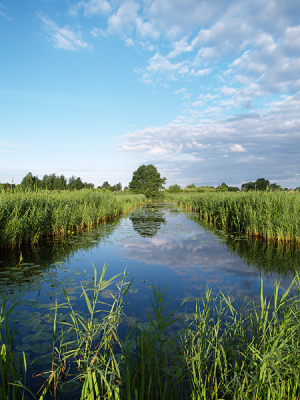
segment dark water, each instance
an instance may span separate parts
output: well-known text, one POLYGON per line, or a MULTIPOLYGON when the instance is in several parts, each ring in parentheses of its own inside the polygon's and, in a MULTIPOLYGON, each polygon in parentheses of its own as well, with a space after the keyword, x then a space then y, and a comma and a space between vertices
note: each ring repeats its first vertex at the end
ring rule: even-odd
MULTIPOLYGON (((62 290, 63 285, 77 309, 83 308, 84 301, 80 297, 82 284, 89 288, 93 283, 93 264, 100 273, 104 264, 109 266, 105 277, 109 278, 126 270, 128 274, 127 280, 134 279, 126 300, 129 304, 126 308, 128 315, 144 318, 146 308, 150 308, 149 296, 152 284, 167 290, 166 301, 171 300, 174 308, 186 299, 184 307, 187 313, 195 310, 195 300, 204 296, 206 288, 210 287, 215 295, 220 291, 229 292, 240 302, 246 298, 254 300, 259 299, 260 278, 263 278, 265 295, 272 295, 275 283, 279 281, 282 289, 288 287, 300 265, 300 248, 274 244, 270 244, 240 236, 233 232, 226 233, 200 221, 196 213, 184 213, 172 204, 151 205, 131 211, 127 215, 77 235, 51 240, 45 240, 35 247, 23 248, 14 252, 0 250, 0 300, 6 298, 8 307, 19 301, 10 318, 12 326, 20 331, 16 339, 17 350, 30 350, 37 354, 48 351, 47 339, 52 328, 49 310, 56 300, 63 303, 64 297, 62 290), (35 335, 35 348, 31 341, 30 336, 35 335), (44 333, 40 338, 36 335, 39 331, 44 333)), ((112 285, 109 289, 113 294, 117 293, 117 285, 112 285)), ((103 293, 104 300, 111 297, 108 290, 103 293)))

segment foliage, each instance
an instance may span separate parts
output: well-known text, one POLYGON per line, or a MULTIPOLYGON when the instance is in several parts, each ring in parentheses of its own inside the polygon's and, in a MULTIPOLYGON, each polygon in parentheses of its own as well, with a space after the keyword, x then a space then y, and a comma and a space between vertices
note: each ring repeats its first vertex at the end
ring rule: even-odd
POLYGON ((68 183, 68 189, 71 190, 79 190, 83 189, 84 185, 80 177, 76 178, 77 177, 73 176, 69 178, 68 183))
POLYGON ((132 193, 143 194, 148 198, 154 198, 158 197, 160 189, 163 189, 163 185, 166 181, 166 178, 161 178, 160 174, 155 166, 151 164, 147 165, 141 165, 133 174, 131 182, 129 183, 129 187, 132 193))
POLYGON ((185 189, 197 189, 196 185, 192 183, 192 184, 187 185, 185 189))
POLYGON ((97 271, 94 266, 93 288, 88 289, 82 288, 82 297, 84 297, 89 317, 84 317, 74 310, 67 292, 63 290, 67 302, 55 306, 54 329, 61 326, 60 333, 54 343, 54 355, 53 364, 58 367, 51 373, 57 377, 62 376, 62 370, 69 380, 59 382, 58 391, 73 382, 82 383, 81 399, 88 399, 108 398, 118 398, 119 388, 118 380, 121 374, 119 365, 120 359, 116 353, 116 346, 122 346, 118 334, 118 329, 122 315, 123 299, 130 287, 131 282, 125 282, 126 272, 123 273, 117 297, 112 296, 113 302, 108 304, 100 300, 101 292, 107 289, 121 274, 114 276, 108 280, 104 280, 107 267, 105 265, 98 280, 97 271), (69 310, 70 320, 62 323, 57 320, 58 313, 65 309, 69 310), (102 318, 96 318, 104 313, 102 318))
POLYGON ((181 187, 179 186, 181 185, 175 184, 174 185, 170 185, 168 189, 167 190, 168 192, 173 193, 177 193, 182 191, 181 187))
POLYGON ((212 186, 200 186, 198 187, 197 188, 197 192, 214 192, 215 190, 216 189, 212 186))
POLYGON ((222 184, 218 186, 215 190, 217 191, 215 192, 228 192, 226 191, 233 192, 238 192, 240 188, 236 187, 229 186, 223 182, 222 184))
POLYGON ((53 174, 49 175, 44 175, 41 181, 38 182, 38 186, 40 189, 53 190, 65 190, 67 187, 67 181, 64 175, 59 176, 59 178, 56 174, 53 174))
POLYGON ((22 179, 21 184, 21 186, 23 189, 32 190, 36 187, 37 187, 37 177, 33 176, 31 172, 30 172, 22 179))
POLYGON ((270 181, 263 178, 259 178, 254 182, 243 183, 241 187, 243 191, 249 191, 253 190, 264 191, 269 187, 270 187, 270 181))
POLYGON ((233 192, 238 192, 241 190, 237 187, 228 186, 228 191, 233 192))
POLYGON ((23 357, 19 360, 17 360, 14 350, 14 343, 13 345, 14 338, 17 333, 16 331, 12 332, 9 327, 8 320, 9 315, 13 310, 17 303, 7 310, 5 310, 6 303, 4 298, 0 311, 0 398, 4 400, 18 400, 26 398, 25 394, 27 390, 21 381, 22 379, 24 383, 26 379, 27 366, 25 353, 23 353, 23 357), (3 327, 5 332, 3 334, 3 327))
POLYGON ((216 188, 216 191, 219 192, 224 192, 228 191, 228 185, 223 182, 223 183, 216 188))
POLYGON ((111 191, 113 192, 117 192, 122 191, 122 186, 121 182, 118 183, 114 185, 113 186, 108 183, 108 181, 105 181, 100 188, 102 189, 106 189, 111 191))

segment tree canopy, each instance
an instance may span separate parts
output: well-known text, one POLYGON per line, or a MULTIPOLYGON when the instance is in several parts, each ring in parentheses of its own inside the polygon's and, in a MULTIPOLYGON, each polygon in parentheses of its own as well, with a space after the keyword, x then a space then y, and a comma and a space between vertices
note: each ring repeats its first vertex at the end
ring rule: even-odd
POLYGON ((172 193, 177 193, 182 191, 181 187, 179 186, 181 185, 175 184, 174 185, 170 185, 168 189, 169 192, 172 193))
POLYGON ((151 164, 147 165, 142 165, 135 171, 133 173, 132 179, 129 185, 130 190, 134 193, 139 194, 144 194, 148 198, 154 198, 158 196, 160 190, 164 189, 163 185, 166 181, 166 178, 161 178, 160 174, 155 166, 151 164))
POLYGON ((260 178, 255 181, 256 182, 251 182, 243 183, 241 186, 242 190, 248 191, 253 190, 265 191, 270 185, 270 181, 263 178, 260 178))

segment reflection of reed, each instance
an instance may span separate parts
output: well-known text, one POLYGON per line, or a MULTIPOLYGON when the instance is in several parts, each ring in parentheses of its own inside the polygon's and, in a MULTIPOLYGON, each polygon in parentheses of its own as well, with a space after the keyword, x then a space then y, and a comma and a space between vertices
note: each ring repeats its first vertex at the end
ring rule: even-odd
MULTIPOLYGON (((120 220, 120 217, 114 219, 114 224, 106 224, 99 226, 91 233, 84 231, 77 235, 72 235, 72 237, 62 237, 57 240, 43 240, 39 241, 38 245, 32 246, 28 244, 23 244, 17 249, 3 248, 1 251, 0 270, 1 278, 10 277, 9 285, 21 285, 30 279, 31 287, 35 283, 42 282, 45 278, 45 273, 52 271, 56 271, 59 264, 63 264, 69 262, 79 250, 87 251, 99 246, 104 241, 114 232, 120 220)), ((3 284, 0 288, 0 297, 3 293, 3 284)))
POLYGON ((232 253, 238 254, 239 257, 245 260, 248 265, 252 265, 257 270, 270 274, 279 274, 284 277, 292 276, 295 272, 295 270, 300 270, 300 247, 281 243, 267 242, 252 238, 245 240, 235 240, 230 238, 226 238, 224 243, 225 243, 232 253))
POLYGON ((295 271, 300 269, 300 247, 289 243, 282 243, 271 241, 267 242, 258 238, 248 237, 216 230, 216 226, 212 223, 201 220, 194 216, 188 216, 188 218, 196 222, 207 230, 213 231, 217 235, 222 238, 221 243, 226 245, 232 254, 238 255, 242 259, 249 265, 256 269, 256 270, 270 274, 279 274, 284 277, 293 276, 295 271))

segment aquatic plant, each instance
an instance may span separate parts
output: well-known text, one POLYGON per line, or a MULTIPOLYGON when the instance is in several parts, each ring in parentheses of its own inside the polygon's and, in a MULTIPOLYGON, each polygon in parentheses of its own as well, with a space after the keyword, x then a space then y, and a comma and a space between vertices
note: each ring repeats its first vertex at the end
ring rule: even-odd
POLYGON ((66 192, 67 191, 55 192, 48 191, 32 192, 0 193, 0 240, 1 246, 9 245, 14 246, 24 242, 36 243, 41 237, 63 234, 72 234, 72 232, 91 226, 99 222, 116 216, 134 206, 143 203, 146 198, 142 195, 127 195, 119 196, 115 194, 95 189, 85 189, 80 191, 66 192))
MULTIPOLYGON (((282 293, 279 284, 275 285, 273 297, 267 300, 264 294, 262 280, 259 301, 237 304, 228 292, 214 297, 208 288, 204 298, 196 302, 194 315, 187 316, 179 311, 184 305, 172 310, 169 303, 165 302, 166 290, 153 287, 151 299, 152 310, 147 310, 148 321, 131 320, 132 325, 124 339, 119 336, 119 327, 124 319, 123 304, 131 283, 126 281, 126 273, 122 274, 118 295, 111 295, 111 301, 100 301, 99 296, 117 277, 105 280, 106 266, 98 279, 95 269, 93 287, 81 288, 87 311, 86 315, 74 309, 70 297, 65 289, 65 302, 52 307, 53 318, 52 361, 50 370, 45 371, 47 379, 35 396, 38 400, 59 398, 59 395, 70 393, 70 398, 91 399, 133 399, 138 400, 197 399, 201 400, 216 399, 261 399, 300 399, 300 339, 299 335, 300 321, 300 276, 296 276, 288 289, 282 293), (59 310, 64 310, 63 319, 59 318, 59 310)), ((8 378, 1 370, 3 388, 3 377, 7 388, 24 388, 23 383, 18 384, 11 371, 8 378)), ((8 346, 2 334, 1 345, 5 344, 11 365, 15 365, 13 346, 8 346)), ((1 312, 1 324, 8 319, 3 306, 1 312)), ((26 383, 31 390, 31 382, 26 383)))
POLYGON ((276 240, 280 242, 295 242, 300 243, 300 197, 298 193, 273 192, 251 192, 247 193, 210 193, 168 194, 168 199, 177 203, 182 207, 186 209, 198 212, 200 217, 208 220, 223 228, 228 228, 241 233, 245 233, 251 236, 259 237, 268 240, 276 240))
POLYGON ((12 332, 9 327, 8 318, 15 307, 16 304, 6 310, 6 303, 4 298, 1 306, 0 313, 0 398, 4 400, 17 400, 24 399, 27 392, 31 392, 23 385, 26 380, 27 366, 25 353, 18 359, 15 354, 13 341, 17 331, 12 332))

